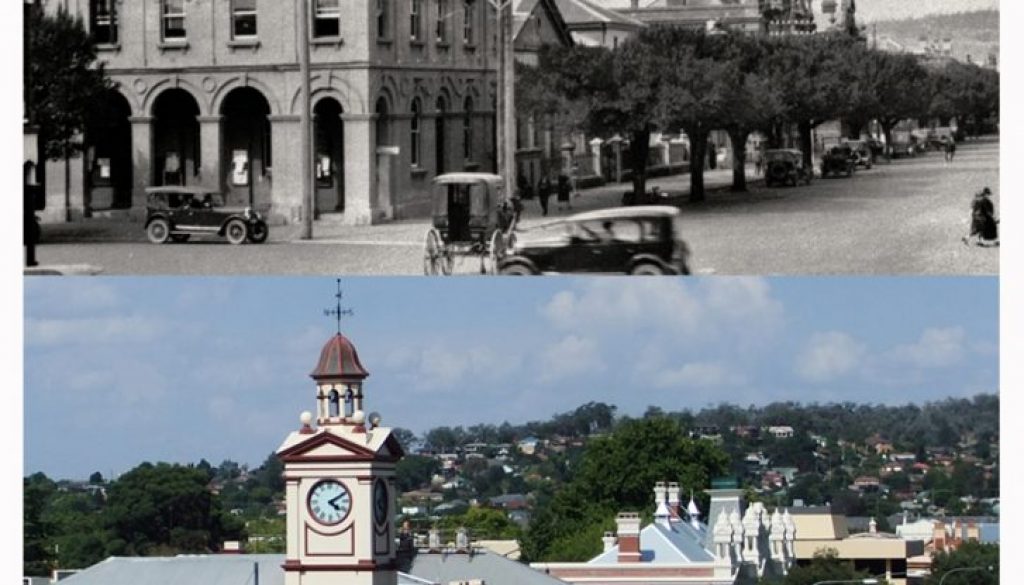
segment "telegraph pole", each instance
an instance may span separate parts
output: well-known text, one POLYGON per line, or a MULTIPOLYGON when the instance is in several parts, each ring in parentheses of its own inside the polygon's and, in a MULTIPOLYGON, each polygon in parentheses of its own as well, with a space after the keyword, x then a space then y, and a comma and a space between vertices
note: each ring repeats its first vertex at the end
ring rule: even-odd
POLYGON ((515 134, 516 130, 514 102, 514 40, 512 36, 513 25, 512 4, 511 0, 491 1, 496 10, 497 16, 498 40, 497 105, 497 147, 499 151, 496 155, 498 174, 502 176, 505 197, 511 198, 515 192, 516 167, 515 162, 515 134))
POLYGON ((312 239, 312 225, 315 205, 312 184, 313 171, 312 166, 312 156, 310 106, 310 86, 309 17, 308 0, 298 0, 299 10, 299 70, 301 79, 300 92, 300 165, 302 204, 302 222, 301 239, 312 239))

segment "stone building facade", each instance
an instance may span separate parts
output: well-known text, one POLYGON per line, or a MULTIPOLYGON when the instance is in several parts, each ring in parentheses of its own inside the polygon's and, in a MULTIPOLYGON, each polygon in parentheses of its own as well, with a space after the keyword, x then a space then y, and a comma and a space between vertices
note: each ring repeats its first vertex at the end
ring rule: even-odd
MULTIPOLYGON (((229 204, 250 205, 267 211, 273 221, 297 222, 301 219, 299 27, 303 4, 308 8, 316 215, 350 224, 363 224, 427 213, 431 178, 444 171, 494 169, 495 37, 494 11, 486 0, 367 0, 352 3, 324 0, 48 0, 47 10, 61 4, 81 16, 99 44, 99 55, 116 87, 96 105, 99 114, 84 135, 86 150, 76 163, 70 198, 73 215, 111 214, 138 217, 145 212, 145 187, 166 184, 206 185, 219 187, 229 204)), ((64 218, 63 164, 50 164, 47 174, 47 218, 64 218)))

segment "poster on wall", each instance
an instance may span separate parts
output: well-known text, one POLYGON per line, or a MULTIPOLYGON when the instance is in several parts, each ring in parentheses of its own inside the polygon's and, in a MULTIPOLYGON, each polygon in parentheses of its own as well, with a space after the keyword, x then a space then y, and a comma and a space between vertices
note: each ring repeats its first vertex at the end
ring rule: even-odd
POLYGON ((318 154, 316 162, 316 175, 318 187, 328 187, 332 186, 332 166, 330 156, 323 154, 318 154))
POLYGON ((240 186, 248 185, 248 167, 249 163, 248 151, 243 149, 233 150, 232 159, 232 184, 240 186))
POLYGON ((109 179, 111 176, 111 163, 109 158, 99 158, 95 160, 99 170, 99 177, 102 179, 109 179))

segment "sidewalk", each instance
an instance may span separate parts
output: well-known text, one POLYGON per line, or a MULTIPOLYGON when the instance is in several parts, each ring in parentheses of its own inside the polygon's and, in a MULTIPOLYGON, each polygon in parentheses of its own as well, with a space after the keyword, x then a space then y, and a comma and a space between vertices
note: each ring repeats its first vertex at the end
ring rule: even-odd
MULTIPOLYGON (((88 218, 66 223, 43 224, 41 244, 119 242, 147 242, 142 222, 102 218, 88 218)), ((520 224, 525 228, 556 218, 584 211, 619 206, 624 192, 632 189, 632 183, 612 183, 579 191, 579 196, 571 199, 572 210, 559 211, 556 197, 549 198, 549 216, 542 217, 538 199, 525 200, 520 224)), ((424 226, 430 218, 410 218, 376 225, 349 226, 330 221, 316 221, 313 226, 314 240, 356 238, 364 240, 383 240, 406 239, 405 234, 413 226, 424 226)), ((657 186, 668 196, 665 203, 686 208, 690 187, 690 174, 686 173, 647 180, 647 189, 657 186)), ((732 169, 717 170, 705 170, 704 178, 709 200, 727 197, 749 197, 749 193, 734 195, 728 194, 727 190, 732 183, 732 169)), ((299 240, 302 226, 298 224, 270 226, 270 242, 288 242, 299 240)), ((748 187, 762 184, 762 178, 754 176, 752 166, 748 165, 747 173, 748 187)))

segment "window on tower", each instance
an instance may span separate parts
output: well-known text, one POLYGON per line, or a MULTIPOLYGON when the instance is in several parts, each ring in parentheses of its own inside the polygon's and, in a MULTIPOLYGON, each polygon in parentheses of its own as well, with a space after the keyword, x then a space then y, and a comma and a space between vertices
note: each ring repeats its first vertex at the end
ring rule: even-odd
POLYGON ((340 412, 340 396, 337 390, 332 389, 328 396, 329 403, 328 406, 328 417, 338 417, 340 412))

